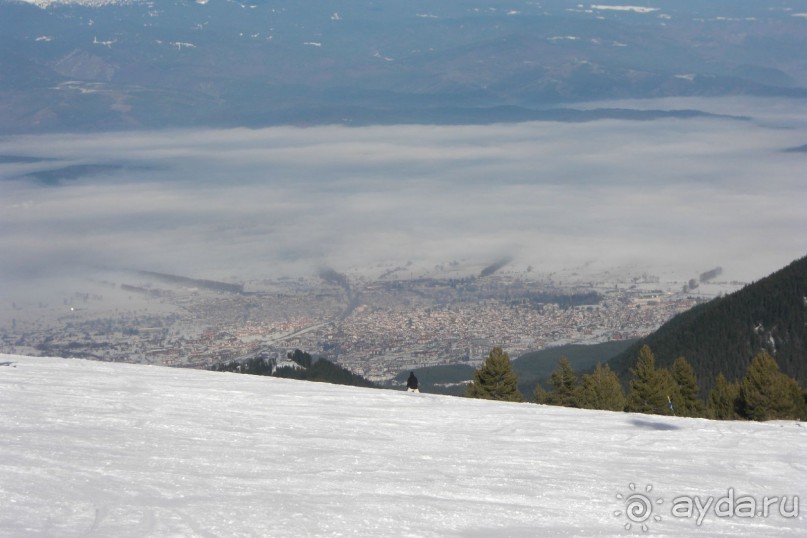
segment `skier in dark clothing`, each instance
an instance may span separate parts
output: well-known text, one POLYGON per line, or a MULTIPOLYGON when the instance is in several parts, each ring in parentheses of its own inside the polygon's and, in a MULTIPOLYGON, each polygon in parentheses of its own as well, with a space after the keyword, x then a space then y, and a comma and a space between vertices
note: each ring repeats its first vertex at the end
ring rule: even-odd
POLYGON ((407 392, 414 392, 419 393, 418 385, 418 381, 416 377, 413 372, 410 372, 409 378, 407 380, 407 392))

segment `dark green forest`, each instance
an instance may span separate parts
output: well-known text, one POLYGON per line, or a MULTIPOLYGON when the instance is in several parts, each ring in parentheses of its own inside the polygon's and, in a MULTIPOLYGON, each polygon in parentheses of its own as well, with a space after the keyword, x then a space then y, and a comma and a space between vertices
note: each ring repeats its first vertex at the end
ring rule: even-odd
POLYGON ((642 346, 647 345, 653 350, 660 367, 669 368, 678 357, 684 357, 692 367, 699 381, 699 394, 706 397, 721 372, 728 381, 740 379, 746 372, 753 357, 762 351, 770 354, 784 373, 794 378, 803 386, 807 384, 807 256, 770 275, 729 295, 717 298, 676 316, 653 333, 640 340, 623 352, 608 360, 608 364, 625 384, 629 379, 630 371, 642 346))
POLYGON ((323 358, 314 358, 308 353, 297 349, 288 354, 288 358, 294 362, 297 366, 285 366, 277 367, 275 361, 260 355, 246 360, 235 360, 215 365, 209 369, 220 372, 230 372, 320 382, 335 384, 373 388, 374 384, 361 376, 353 373, 346 369, 323 358))
POLYGON ((722 374, 718 374, 706 399, 699 397, 698 379, 691 365, 682 357, 678 357, 669 369, 658 367, 652 349, 644 344, 639 350, 629 371, 628 391, 623 390, 623 384, 609 366, 597 364, 593 372, 578 376, 565 357, 560 358, 551 376, 550 391, 537 384, 532 397, 535 403, 568 407, 652 414, 710 418, 724 420, 740 419, 751 420, 800 420, 807 416, 807 394, 795 379, 781 372, 775 359, 764 350, 754 356, 741 379, 728 383, 722 374))
MULTIPOLYGON (((632 345, 637 340, 624 340, 590 344, 571 344, 544 349, 524 354, 512 360, 512 369, 518 376, 518 388, 524 394, 531 394, 537 382, 548 385, 550 376, 560 357, 565 357, 576 370, 583 372, 593 369, 596 363, 604 361, 632 345)), ((421 391, 459 396, 465 393, 467 384, 474 378, 474 368, 466 364, 453 364, 425 367, 414 370, 420 382, 421 391)), ((399 387, 404 384, 409 371, 408 370, 395 377, 390 386, 399 387)))
POLYGON ((541 350, 524 354, 513 360, 513 369, 519 376, 519 389, 525 394, 530 394, 537 383, 547 383, 560 358, 565 357, 573 368, 582 373, 593 369, 597 363, 605 362, 609 358, 624 351, 634 344, 637 340, 622 340, 591 344, 570 344, 541 350))

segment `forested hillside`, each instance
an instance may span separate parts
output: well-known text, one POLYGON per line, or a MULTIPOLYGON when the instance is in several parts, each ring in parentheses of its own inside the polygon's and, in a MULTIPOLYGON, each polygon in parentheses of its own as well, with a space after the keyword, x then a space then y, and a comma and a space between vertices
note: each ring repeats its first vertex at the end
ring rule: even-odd
MULTIPOLYGON (((536 384, 541 383, 548 386, 550 376, 561 357, 565 357, 576 371, 585 372, 593 369, 596 363, 604 362, 615 354, 625 350, 634 340, 605 342, 596 344, 571 344, 553 347, 523 354, 512 361, 512 369, 518 376, 519 390, 526 395, 532 394, 536 384)), ((454 364, 425 367, 414 370, 420 382, 421 390, 426 392, 459 396, 465 394, 467 384, 473 379, 475 367, 464 364, 454 364)), ((390 384, 389 387, 403 387, 410 370, 405 370, 398 374, 390 384)))
POLYGON ((705 303, 675 317, 656 331, 608 361, 611 367, 624 382, 629 378, 629 370, 635 363, 639 349, 646 344, 654 351, 659 367, 669 368, 676 358, 682 356, 691 364, 699 381, 701 395, 706 394, 720 372, 731 381, 744 375, 752 358, 760 351, 766 351, 775 358, 782 372, 797 379, 802 386, 807 384, 807 257, 803 257, 777 272, 734 293, 705 303))
POLYGON ((537 383, 542 383, 549 387, 549 380, 561 357, 565 357, 575 370, 582 373, 592 370, 597 363, 603 363, 609 358, 631 346, 633 340, 603 342, 598 344, 572 344, 554 347, 527 353, 513 360, 513 369, 519 376, 519 388, 525 394, 531 394, 537 383))
POLYGON ((246 360, 236 360, 217 364, 210 368, 212 371, 240 373, 328 383, 373 388, 375 385, 363 377, 348 370, 323 358, 315 358, 308 353, 295 348, 294 352, 290 352, 287 357, 294 365, 278 366, 274 359, 268 359, 260 355, 246 360))

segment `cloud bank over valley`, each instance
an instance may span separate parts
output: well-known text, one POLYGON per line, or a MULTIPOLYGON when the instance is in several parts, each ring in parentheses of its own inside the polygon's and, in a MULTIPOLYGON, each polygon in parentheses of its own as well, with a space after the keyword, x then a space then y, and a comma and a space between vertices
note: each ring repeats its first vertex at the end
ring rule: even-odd
POLYGON ((587 265, 602 268, 626 266, 685 278, 719 265, 727 279, 756 280, 805 253, 807 222, 804 153, 783 151, 807 143, 807 111, 800 100, 680 100, 629 105, 633 106, 677 106, 747 116, 748 120, 722 118, 658 119, 651 121, 604 120, 581 123, 541 122, 479 126, 277 127, 261 129, 141 131, 103 134, 17 136, 0 140, 0 279, 17 286, 65 276, 88 276, 99 270, 147 270, 229 281, 312 275, 322 267, 377 276, 390 268, 408 265, 415 272, 454 262, 476 273, 500 259, 511 260, 506 269, 546 273, 587 265))

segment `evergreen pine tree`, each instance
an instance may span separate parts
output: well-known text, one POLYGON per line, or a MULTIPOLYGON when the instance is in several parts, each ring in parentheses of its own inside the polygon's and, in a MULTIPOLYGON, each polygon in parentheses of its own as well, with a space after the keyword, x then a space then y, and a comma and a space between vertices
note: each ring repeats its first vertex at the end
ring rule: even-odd
POLYGON ((577 377, 566 357, 562 356, 559 360, 557 369, 551 375, 551 382, 554 390, 547 395, 547 403, 554 405, 570 407, 579 407, 577 401, 579 396, 577 384, 577 377))
POLYGON ((287 352, 287 358, 288 358, 296 363, 303 368, 307 369, 311 367, 313 362, 313 358, 310 354, 302 351, 301 349, 296 349, 292 352, 287 352))
POLYGON ((621 383, 616 375, 607 364, 603 366, 598 362, 593 373, 583 375, 579 401, 579 406, 585 408, 618 411, 623 411, 626 403, 625 395, 621 383))
POLYGON ((660 384, 662 388, 662 394, 664 394, 665 408, 661 414, 674 415, 681 416, 678 410, 678 406, 682 401, 680 390, 671 371, 667 369, 661 368, 656 370, 660 380, 660 384))
POLYGON ((517 388, 517 374, 512 370, 509 357, 500 347, 495 347, 490 353, 484 364, 474 372, 474 379, 468 387, 466 397, 517 402, 523 402, 523 396, 517 388))
POLYGON ((739 384, 735 382, 729 384, 724 376, 721 372, 717 377, 713 387, 709 394, 708 399, 707 411, 709 418, 721 420, 732 420, 737 418, 736 409, 739 396, 739 384))
POLYGON ((697 380, 693 369, 684 357, 678 357, 673 363, 671 371, 674 381, 677 386, 677 390, 673 402, 676 415, 690 417, 702 417, 705 413, 705 407, 698 394, 699 390, 697 380))
POLYGON ((633 376, 629 383, 630 391, 628 396, 627 411, 651 414, 659 414, 668 415, 672 413, 668 405, 668 398, 672 397, 676 390, 672 377, 667 370, 657 370, 655 366, 655 358, 649 346, 645 345, 639 350, 636 367, 629 370, 633 376))
POLYGON ((802 418, 804 410, 804 404, 799 385, 795 380, 780 372, 778 365, 771 355, 763 351, 756 355, 749 366, 745 377, 740 384, 739 409, 740 415, 751 420, 794 419, 802 418))
POLYGON ((534 390, 533 395, 533 401, 538 404, 547 404, 548 402, 549 395, 545 389, 538 383, 537 383, 534 390))

